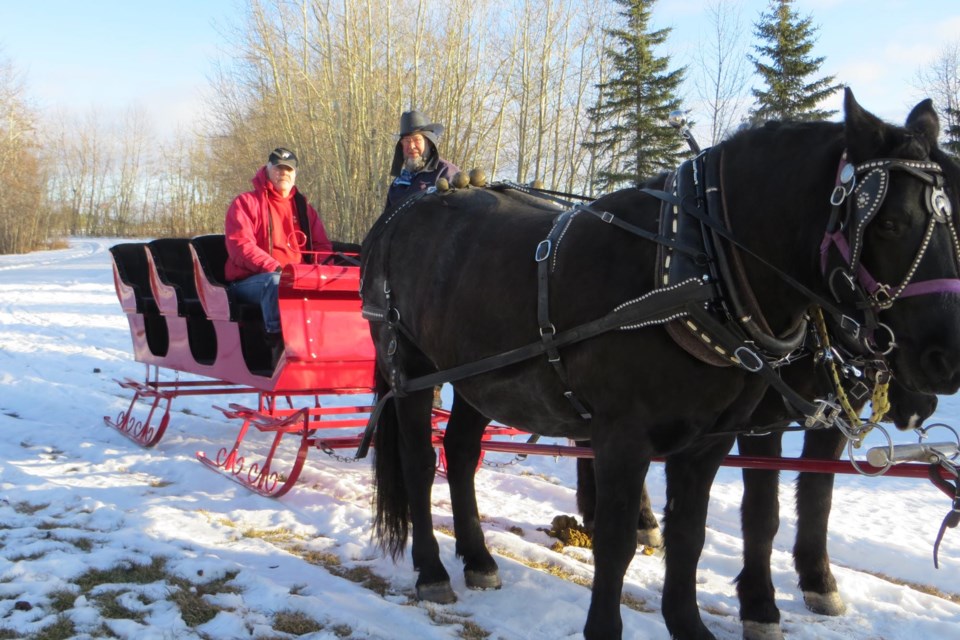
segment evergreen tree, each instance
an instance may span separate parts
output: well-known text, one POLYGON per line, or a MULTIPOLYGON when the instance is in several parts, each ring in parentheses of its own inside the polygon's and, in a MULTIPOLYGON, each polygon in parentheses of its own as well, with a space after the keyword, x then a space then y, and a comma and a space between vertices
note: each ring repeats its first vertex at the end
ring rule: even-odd
POLYGON ((751 111, 751 119, 756 123, 771 119, 824 120, 833 115, 835 111, 819 109, 818 105, 840 87, 831 75, 808 83, 807 79, 818 71, 824 61, 823 57, 809 57, 815 42, 816 28, 812 26, 812 17, 802 18, 790 7, 793 0, 771 0, 767 13, 762 13, 759 22, 755 24, 755 34, 762 42, 754 47, 758 56, 748 56, 766 85, 766 90, 753 89, 752 93, 756 100, 756 106, 751 111))
POLYGON ((647 32, 650 12, 655 0, 615 0, 624 8, 618 13, 624 18, 622 28, 606 29, 614 44, 604 52, 611 65, 610 79, 597 85, 599 92, 597 104, 588 111, 592 122, 592 139, 584 143, 599 156, 600 167, 594 179, 595 185, 600 191, 625 184, 637 184, 663 170, 674 167, 684 154, 683 141, 675 130, 666 124, 670 112, 680 107, 676 92, 683 79, 685 68, 668 71, 669 57, 655 57, 652 48, 665 42, 671 28, 647 32))
POLYGON ((944 148, 955 155, 960 155, 960 109, 949 107, 945 108, 945 125, 943 129, 942 135, 945 139, 943 145, 944 148))

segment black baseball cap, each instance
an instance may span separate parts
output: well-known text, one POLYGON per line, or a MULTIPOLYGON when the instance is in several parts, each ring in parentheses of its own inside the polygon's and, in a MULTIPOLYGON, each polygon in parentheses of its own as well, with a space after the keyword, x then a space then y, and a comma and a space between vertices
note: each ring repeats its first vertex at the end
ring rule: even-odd
POLYGON ((296 171, 298 162, 296 155, 291 151, 282 147, 278 147, 271 152, 268 159, 269 164, 277 166, 285 166, 296 171))

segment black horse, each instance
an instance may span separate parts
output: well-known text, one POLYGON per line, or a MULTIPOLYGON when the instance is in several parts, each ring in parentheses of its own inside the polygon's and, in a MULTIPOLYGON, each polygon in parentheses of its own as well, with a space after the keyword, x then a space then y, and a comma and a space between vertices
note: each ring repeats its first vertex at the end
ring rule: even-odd
MULTIPOLYGON (((711 178, 693 200, 639 189, 621 190, 556 220, 542 208, 494 189, 454 190, 411 199, 382 215, 362 243, 363 301, 377 352, 378 390, 383 399, 394 393, 393 408, 382 411, 376 433, 376 536, 395 558, 402 554, 411 525, 418 597, 439 602, 455 600, 433 533, 430 500, 435 462, 430 426, 431 388, 439 380, 452 381, 457 392, 444 438, 458 556, 463 558, 467 584, 474 589, 500 587, 496 563, 484 544, 472 482, 488 417, 535 433, 593 442, 597 480, 594 589, 583 635, 589 638, 617 638, 623 630, 619 612, 623 575, 636 550, 636 529, 643 483, 651 456, 666 456, 667 506, 664 520, 665 566, 662 612, 673 637, 712 638, 697 610, 695 587, 710 488, 718 466, 771 384, 781 387, 766 358, 736 337, 739 319, 724 318, 725 283, 710 277, 687 279, 662 288, 655 274, 660 244, 682 252, 680 243, 662 238, 658 226, 662 200, 714 230, 729 251, 740 249, 743 273, 774 338, 794 336, 810 303, 828 304, 834 295, 872 330, 883 325, 899 345, 890 356, 894 375, 910 389, 950 394, 960 387, 960 306, 955 218, 943 205, 942 168, 932 160, 940 124, 929 100, 916 105, 904 128, 888 125, 862 109, 847 91, 844 123, 781 124, 742 132, 707 154, 695 175, 711 178), (693 327, 694 335, 733 366, 717 367, 692 356, 659 325, 679 321, 693 327), (818 250, 825 231, 839 233, 849 246, 849 269, 824 270, 818 250), (701 204, 720 195, 725 206, 726 224, 706 219, 701 204), (922 282, 926 295, 907 296, 906 287, 922 282), (829 201, 835 188, 850 196, 829 201)), ((793 394, 814 422, 826 417, 793 394)))
MULTIPOLYGON (((774 539, 779 527, 779 471, 744 469, 744 494, 741 508, 744 568, 736 579, 744 640, 778 640, 783 638, 770 567, 774 539)), ((845 607, 832 572, 827 547, 828 521, 831 509, 834 474, 800 472, 796 482, 796 538, 793 553, 801 591, 807 608, 815 613, 834 616, 844 613, 845 607)), ((792 413, 775 390, 769 390, 755 411, 752 420, 759 435, 741 434, 736 437, 741 455, 775 457, 781 456, 782 429, 792 422, 792 413)), ((900 430, 915 429, 936 410, 938 396, 908 391, 894 381, 889 392, 891 405, 887 416, 900 430)), ((834 381, 823 379, 828 375, 823 362, 816 364, 811 356, 783 369, 784 375, 799 392, 824 395, 833 392, 834 381), (824 387, 815 392, 818 381, 823 381, 824 387)), ((801 458, 839 460, 847 441, 840 429, 806 430, 801 458)), ((581 458, 577 460, 577 506, 587 529, 592 531, 596 505, 596 487, 592 460, 581 458)), ((656 548, 663 544, 658 522, 645 487, 638 524, 638 544, 656 548)), ((855 411, 861 411, 863 400, 853 402, 855 411)), ((579 442, 578 446, 589 446, 589 442, 579 442)))

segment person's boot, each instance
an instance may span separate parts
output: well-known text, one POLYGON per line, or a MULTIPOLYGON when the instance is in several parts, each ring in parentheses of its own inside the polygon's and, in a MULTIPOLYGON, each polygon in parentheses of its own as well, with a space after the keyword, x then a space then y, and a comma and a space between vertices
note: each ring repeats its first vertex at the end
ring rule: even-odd
POLYGON ((266 333, 267 345, 270 352, 270 363, 271 369, 275 369, 278 362, 284 350, 284 345, 282 333, 266 333))

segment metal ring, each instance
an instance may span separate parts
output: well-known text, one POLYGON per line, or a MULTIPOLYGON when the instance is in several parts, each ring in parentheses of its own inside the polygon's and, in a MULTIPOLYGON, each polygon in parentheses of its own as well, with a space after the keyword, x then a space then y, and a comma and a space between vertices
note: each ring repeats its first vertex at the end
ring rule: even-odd
MULTIPOLYGON (((915 430, 919 433, 919 441, 921 442, 928 437, 926 436, 930 430, 936 428, 941 428, 949 430, 953 435, 957 443, 959 450, 960 448, 960 433, 953 427, 944 423, 935 423, 925 427, 920 427, 915 430)), ((960 450, 958 452, 949 457, 950 460, 956 459, 960 454, 960 450)))
POLYGON ((848 457, 851 464, 858 473, 865 476, 874 477, 884 475, 893 465, 893 444, 891 436, 881 425, 874 423, 865 423, 880 431, 885 437, 888 443, 888 453, 886 465, 879 470, 871 473, 864 470, 855 459, 853 449, 854 439, 848 439, 847 448, 848 457))

